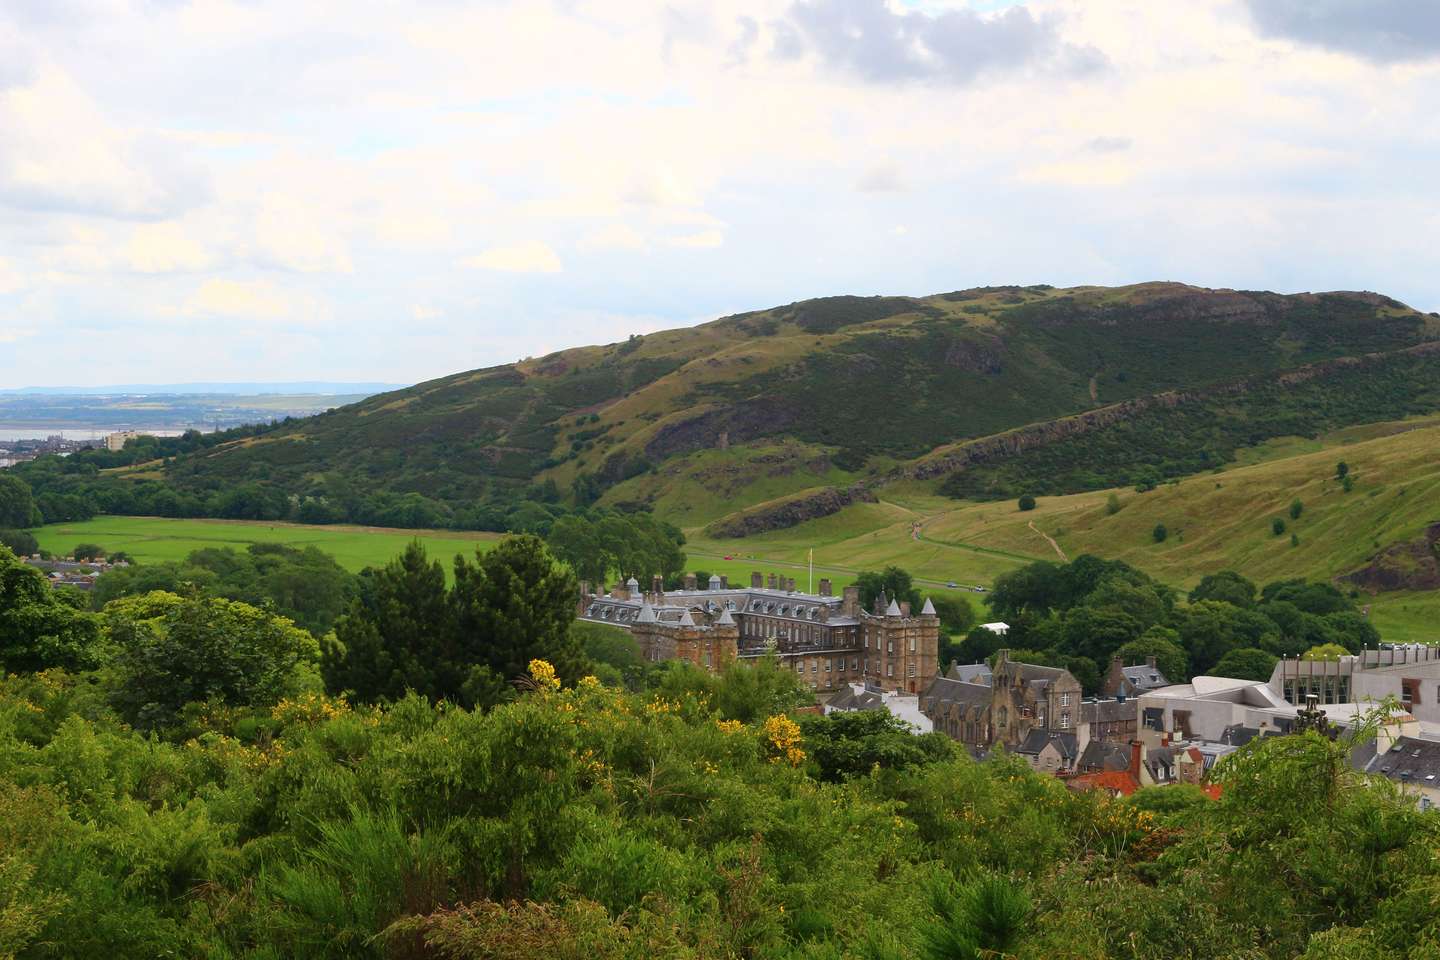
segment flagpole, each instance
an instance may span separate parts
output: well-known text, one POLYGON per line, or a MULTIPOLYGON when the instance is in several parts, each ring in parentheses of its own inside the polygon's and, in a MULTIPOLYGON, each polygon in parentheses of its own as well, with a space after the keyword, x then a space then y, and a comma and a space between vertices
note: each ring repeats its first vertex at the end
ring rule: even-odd
POLYGON ((813 595, 814 591, 813 574, 813 548, 810 548, 809 553, 809 581, 807 591, 808 593, 813 595))

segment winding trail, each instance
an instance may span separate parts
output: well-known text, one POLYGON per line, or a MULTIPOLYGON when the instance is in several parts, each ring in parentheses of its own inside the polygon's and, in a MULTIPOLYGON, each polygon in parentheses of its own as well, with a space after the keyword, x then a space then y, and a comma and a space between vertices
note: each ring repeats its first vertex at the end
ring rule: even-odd
POLYGON ((1051 537, 1039 529, 1033 521, 1029 521, 1028 527, 1048 542, 1055 551, 1062 562, 1068 563, 1068 557, 1055 540, 1051 537))

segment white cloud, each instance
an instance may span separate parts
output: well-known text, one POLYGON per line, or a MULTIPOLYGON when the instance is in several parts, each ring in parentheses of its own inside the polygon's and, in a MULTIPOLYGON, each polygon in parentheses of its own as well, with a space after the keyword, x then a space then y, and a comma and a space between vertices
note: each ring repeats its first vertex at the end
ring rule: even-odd
POLYGON ((668 240, 668 244, 675 247, 711 249, 721 247, 724 243, 724 234, 719 230, 706 230, 674 237, 668 240))
POLYGON ((514 244, 491 247, 474 256, 463 259, 461 265, 472 268, 511 273, 559 273, 562 269, 560 258, 549 245, 541 241, 528 241, 514 244))
POLYGON ((141 273, 193 272, 202 270, 211 265, 212 258, 181 224, 173 221, 138 226, 132 231, 126 247, 126 256, 132 269, 141 273))
POLYGON ((588 251, 645 251, 649 246, 644 237, 636 230, 627 224, 618 222, 605 225, 589 232, 582 237, 579 243, 580 249, 588 251))
POLYGON ((5 258, 0 258, 0 295, 6 295, 16 293, 26 288, 26 282, 20 271, 16 268, 5 258))
POLYGON ((205 319, 246 320, 262 323, 283 323, 304 326, 323 326, 331 320, 331 312, 323 302, 314 296, 288 290, 266 280, 213 279, 203 282, 184 303, 180 311, 184 317, 205 319))
POLYGON ((507 360, 580 340, 624 336, 575 318, 643 318, 657 328, 809 296, 854 290, 915 293, 1002 282, 1120 282, 1161 276, 1247 287, 1380 289, 1429 309, 1440 307, 1440 278, 1425 259, 1440 211, 1430 172, 1440 165, 1440 59, 1357 51, 1333 15, 1323 37, 1302 0, 1029 0, 1019 3, 984 0, 685 0, 352 4, 338 21, 328 0, 193 0, 187 3, 61 0, 8 7, 0 29, 0 255, 9 329, 44 329, 0 351, 0 381, 65 379, 67 356, 103 348, 112 362, 139 367, 258 364, 257 378, 281 361, 235 347, 234 334, 284 338, 290 374, 406 379, 507 360), (472 329, 457 351, 443 345, 462 315, 472 329), (1289 26, 1250 15, 1262 7, 1291 10, 1289 26))

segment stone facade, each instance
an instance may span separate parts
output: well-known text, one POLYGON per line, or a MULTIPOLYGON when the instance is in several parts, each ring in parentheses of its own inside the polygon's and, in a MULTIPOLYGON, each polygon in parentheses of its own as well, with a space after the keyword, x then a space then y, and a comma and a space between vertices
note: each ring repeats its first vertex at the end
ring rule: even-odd
POLYGON ((1082 724, 1082 687, 1066 669, 1010 661, 1008 649, 997 654, 988 683, 937 677, 921 696, 921 709, 932 721, 937 729, 975 749, 986 749, 998 743, 1014 750, 1034 731, 1076 734, 1082 724))
POLYGON ((624 628, 636 638, 645 657, 652 660, 686 659, 706 670, 717 670, 731 660, 755 660, 772 653, 816 692, 835 691, 849 683, 860 683, 874 689, 919 694, 934 680, 938 664, 939 618, 928 599, 917 614, 907 604, 881 596, 871 611, 861 610, 858 587, 847 587, 836 597, 828 579, 821 579, 817 594, 797 592, 794 579, 753 573, 749 588, 731 587, 725 578, 713 575, 703 589, 693 574, 684 578, 685 590, 664 592, 657 577, 646 592, 634 578, 610 591, 593 591, 584 583, 576 614, 582 619, 624 628))

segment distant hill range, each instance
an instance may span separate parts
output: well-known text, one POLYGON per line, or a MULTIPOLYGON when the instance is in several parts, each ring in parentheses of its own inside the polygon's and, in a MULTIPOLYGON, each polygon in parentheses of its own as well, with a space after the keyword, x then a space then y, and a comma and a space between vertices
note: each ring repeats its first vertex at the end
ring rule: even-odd
POLYGON ((64 386, 42 387, 34 386, 0 390, 0 395, 95 396, 133 395, 153 396, 224 395, 254 396, 277 395, 311 395, 344 396, 367 395, 399 389, 405 385, 389 383, 359 383, 312 381, 292 382, 206 382, 167 384, 129 384, 94 386, 64 386))
MULTIPOLYGON (((747 534, 832 513, 891 484, 919 484, 970 500, 1073 492, 1194 474, 1232 460, 1236 450, 1262 441, 1440 410, 1440 319, 1373 292, 1285 295, 1149 283, 1121 288, 988 287, 917 298, 839 296, 803 301, 601 346, 577 347, 519 363, 470 371, 394 391, 181 456, 163 468, 174 486, 202 493, 249 481, 303 497, 353 496, 356 489, 417 495, 456 511, 485 503, 513 503, 537 483, 571 501, 646 506, 681 525, 721 534, 747 534)), ((152 463, 133 468, 147 479, 157 477, 152 463)))

